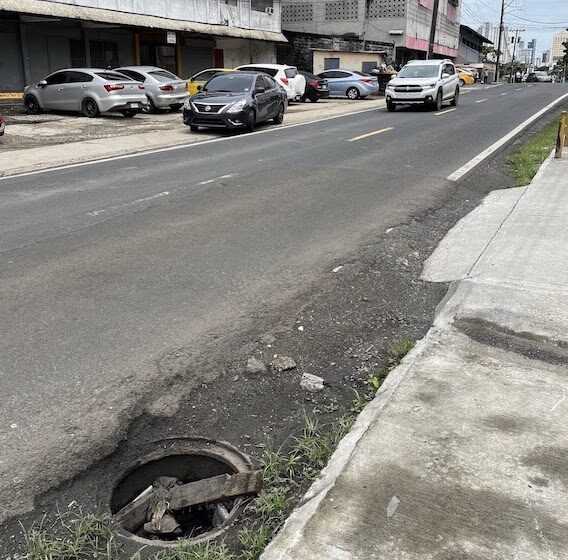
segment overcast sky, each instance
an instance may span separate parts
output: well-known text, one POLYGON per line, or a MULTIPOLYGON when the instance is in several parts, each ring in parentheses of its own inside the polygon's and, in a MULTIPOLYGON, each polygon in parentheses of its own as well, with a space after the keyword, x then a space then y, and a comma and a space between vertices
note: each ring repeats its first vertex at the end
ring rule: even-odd
MULTIPOLYGON (((568 28, 568 0, 505 0, 506 5, 510 5, 506 11, 505 23, 511 28, 520 28, 526 30, 521 35, 525 43, 534 38, 537 40, 537 57, 540 57, 542 52, 551 47, 553 35, 562 30, 568 28)), ((462 22, 477 30, 482 22, 489 21, 498 26, 500 16, 501 0, 462 0, 462 22)))

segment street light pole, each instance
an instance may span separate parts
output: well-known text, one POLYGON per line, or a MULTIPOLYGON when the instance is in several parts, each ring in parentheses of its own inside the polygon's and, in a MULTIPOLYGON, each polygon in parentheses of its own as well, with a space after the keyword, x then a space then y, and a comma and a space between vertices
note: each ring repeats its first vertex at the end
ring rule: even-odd
POLYGON ((429 43, 427 55, 427 59, 431 59, 433 57, 433 53, 438 16, 439 8, 439 0, 434 0, 433 12, 432 17, 432 22, 431 26, 429 43))
POLYGON ((496 70, 495 77, 495 82, 499 81, 500 68, 501 58, 501 52, 504 29, 505 2, 505 0, 502 0, 501 12, 500 19, 499 32, 497 50, 496 70))
POLYGON ((510 74, 509 83, 513 83, 513 68, 515 60, 516 48, 519 38, 519 33, 526 31, 523 29, 513 29, 515 30, 510 30, 515 32, 514 43, 512 57, 510 74))

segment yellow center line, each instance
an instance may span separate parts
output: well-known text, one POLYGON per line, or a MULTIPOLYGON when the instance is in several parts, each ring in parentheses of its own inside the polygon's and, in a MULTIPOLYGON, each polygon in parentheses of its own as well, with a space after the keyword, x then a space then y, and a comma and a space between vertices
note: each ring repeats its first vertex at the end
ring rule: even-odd
POLYGON ((449 108, 451 109, 447 109, 433 114, 436 116, 444 115, 444 114, 452 112, 458 110, 455 108, 449 108))
POLYGON ((352 142, 360 140, 389 131, 393 129, 393 127, 387 127, 389 128, 385 128, 371 132, 358 136, 352 138, 347 141, 352 142))

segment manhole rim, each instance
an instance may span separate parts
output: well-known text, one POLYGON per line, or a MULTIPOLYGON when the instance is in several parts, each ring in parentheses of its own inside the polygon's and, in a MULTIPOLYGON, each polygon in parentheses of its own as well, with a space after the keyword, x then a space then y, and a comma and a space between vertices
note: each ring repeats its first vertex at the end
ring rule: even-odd
MULTIPOLYGON (((137 469, 149 463, 169 456, 192 455, 199 455, 215 459, 234 469, 234 473, 254 471, 254 464, 251 458, 231 444, 227 442, 200 436, 188 436, 186 437, 169 437, 147 443, 143 448, 153 448, 145 453, 141 451, 142 455, 128 466, 112 485, 109 507, 112 516, 117 512, 112 509, 113 498, 120 484, 132 473, 137 469), (163 449, 170 444, 170 449, 163 449)), ((216 539, 223 534, 232 526, 246 501, 242 498, 237 498, 226 520, 222 525, 195 538, 184 538, 171 541, 144 538, 128 531, 119 525, 115 525, 115 532, 121 543, 136 543, 138 549, 160 549, 176 547, 181 540, 186 540, 191 543, 200 544, 216 539)))

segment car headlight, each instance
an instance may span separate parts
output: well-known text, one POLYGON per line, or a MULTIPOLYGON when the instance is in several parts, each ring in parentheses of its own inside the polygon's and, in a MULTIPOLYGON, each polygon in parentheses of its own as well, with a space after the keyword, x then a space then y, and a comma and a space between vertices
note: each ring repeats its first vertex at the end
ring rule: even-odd
POLYGON ((184 103, 184 108, 189 109, 189 108, 193 108, 193 105, 189 99, 187 99, 184 103))
POLYGON ((430 84, 427 85, 428 88, 432 88, 436 87, 436 84, 434 83, 430 84))
POLYGON ((245 108, 247 101, 246 99, 242 99, 235 102, 226 109, 226 112, 231 113, 236 113, 241 111, 245 108))
POLYGON ((386 84, 386 89, 393 89, 395 86, 393 84, 389 83, 386 84))

